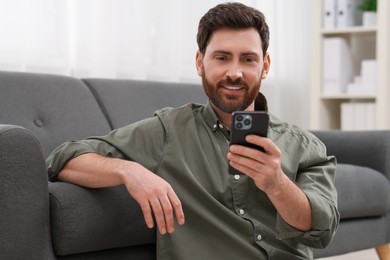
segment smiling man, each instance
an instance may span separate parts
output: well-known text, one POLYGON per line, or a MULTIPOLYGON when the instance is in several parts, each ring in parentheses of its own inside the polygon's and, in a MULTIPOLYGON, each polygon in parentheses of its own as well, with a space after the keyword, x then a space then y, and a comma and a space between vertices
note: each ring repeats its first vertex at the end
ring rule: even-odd
POLYGON ((235 29, 227 28, 221 28, 213 33, 206 48, 197 52, 196 61, 198 75, 202 77, 202 81, 205 92, 209 98, 212 105, 219 118, 226 126, 230 126, 231 113, 235 111, 248 110, 254 110, 254 101, 259 92, 261 80, 266 78, 268 72, 270 67, 270 57, 268 53, 264 54, 262 49, 261 42, 258 31, 254 28, 235 29))
POLYGON ((209 101, 206 105, 190 104, 177 108, 163 109, 153 117, 113 131, 106 136, 65 143, 55 150, 48 158, 48 173, 52 181, 58 180, 95 188, 125 184, 129 193, 140 204, 147 226, 151 228, 157 225, 157 259, 167 260, 200 259, 312 259, 311 247, 322 248, 330 242, 338 226, 339 216, 336 205, 337 197, 334 185, 335 158, 327 155, 325 146, 311 134, 270 115, 267 138, 251 135, 247 137, 247 142, 264 147, 264 152, 238 145, 229 146, 231 113, 238 110, 267 110, 266 98, 260 93, 261 81, 267 77, 271 60, 268 52, 269 32, 263 14, 257 10, 239 3, 225 3, 210 9, 200 20, 197 38, 199 49, 196 55, 196 67, 209 101), (229 175, 228 164, 240 171, 243 175, 229 175))

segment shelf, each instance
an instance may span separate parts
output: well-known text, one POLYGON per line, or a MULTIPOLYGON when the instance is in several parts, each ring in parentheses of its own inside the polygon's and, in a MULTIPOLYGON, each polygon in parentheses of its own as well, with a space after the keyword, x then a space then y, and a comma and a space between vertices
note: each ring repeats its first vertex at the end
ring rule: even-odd
POLYGON ((377 32, 377 28, 376 26, 370 27, 357 26, 353 27, 344 28, 328 29, 323 29, 321 32, 323 36, 340 35, 360 34, 370 34, 375 33, 377 32))
POLYGON ((337 99, 362 100, 374 100, 376 99, 376 95, 374 94, 363 94, 365 95, 357 94, 337 94, 333 95, 322 95, 321 98, 323 100, 332 100, 337 99))
MULTIPOLYGON (((344 28, 323 28, 323 0, 319 1, 312 1, 312 13, 313 17, 311 25, 312 34, 311 62, 310 81, 311 85, 310 102, 310 129, 319 129, 323 130, 332 129, 341 129, 342 113, 341 105, 344 103, 373 103, 369 105, 374 105, 375 129, 390 129, 390 75, 389 71, 390 65, 390 32, 389 28, 390 22, 390 0, 378 0, 378 8, 376 25, 372 26, 356 26, 344 28), (376 82, 372 92, 359 93, 357 89, 354 93, 341 93, 329 94, 323 91, 323 73, 324 67, 323 61, 324 39, 333 38, 341 38, 347 43, 351 53, 353 66, 355 75, 362 74, 362 61, 373 59, 377 60, 377 66, 375 74, 376 82)), ((369 104, 356 104, 359 105, 367 105, 369 104)))

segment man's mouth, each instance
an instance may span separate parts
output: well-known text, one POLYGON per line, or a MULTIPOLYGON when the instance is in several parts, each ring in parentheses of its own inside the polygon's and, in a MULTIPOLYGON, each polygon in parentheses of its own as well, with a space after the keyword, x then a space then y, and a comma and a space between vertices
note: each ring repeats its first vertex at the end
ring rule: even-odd
POLYGON ((229 97, 231 97, 228 99, 231 99, 233 97, 237 98, 239 96, 243 95, 243 94, 245 91, 245 86, 241 85, 222 85, 220 90, 222 91, 220 92, 229 97))
POLYGON ((245 87, 241 86, 237 86, 225 85, 227 86, 222 86, 225 88, 229 90, 234 90, 232 91, 236 90, 239 90, 245 87))

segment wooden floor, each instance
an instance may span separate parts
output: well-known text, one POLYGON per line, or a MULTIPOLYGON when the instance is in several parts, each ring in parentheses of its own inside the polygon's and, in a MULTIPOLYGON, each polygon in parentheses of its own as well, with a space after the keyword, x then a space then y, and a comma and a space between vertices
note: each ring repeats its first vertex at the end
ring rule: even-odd
POLYGON ((320 258, 318 259, 325 260, 379 260, 379 258, 376 253, 375 249, 368 249, 370 250, 365 250, 347 254, 338 256, 328 257, 324 258, 320 258))

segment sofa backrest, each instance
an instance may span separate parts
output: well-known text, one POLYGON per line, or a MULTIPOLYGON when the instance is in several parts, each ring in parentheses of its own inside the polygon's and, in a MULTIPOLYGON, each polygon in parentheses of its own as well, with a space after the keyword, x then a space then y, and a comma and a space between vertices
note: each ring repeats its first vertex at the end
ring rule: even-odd
POLYGON ((206 103, 207 98, 201 85, 182 83, 169 83, 148 81, 126 80, 98 79, 82 79, 88 85, 98 101, 111 124, 112 128, 116 128, 121 127, 148 117, 152 117, 156 110, 166 107, 177 107, 189 103, 206 103))
POLYGON ((46 156, 56 147, 65 141, 79 139, 92 135, 99 135, 107 133, 110 129, 109 125, 103 113, 93 95, 82 81, 74 78, 62 76, 38 74, 14 72, 0 72, 0 124, 9 124, 18 125, 28 129, 36 135, 42 144, 45 155, 46 156))
POLYGON ((156 110, 166 107, 176 107, 190 102, 205 103, 207 99, 201 85, 180 83, 169 83, 146 81, 106 79, 80 79, 64 76, 16 72, 8 72, 0 71, 0 124, 9 124, 18 125, 30 130, 37 136, 43 147, 45 157, 59 145, 66 141, 82 139, 89 136, 106 134, 112 129, 124 126, 142 119, 153 116, 156 110))

